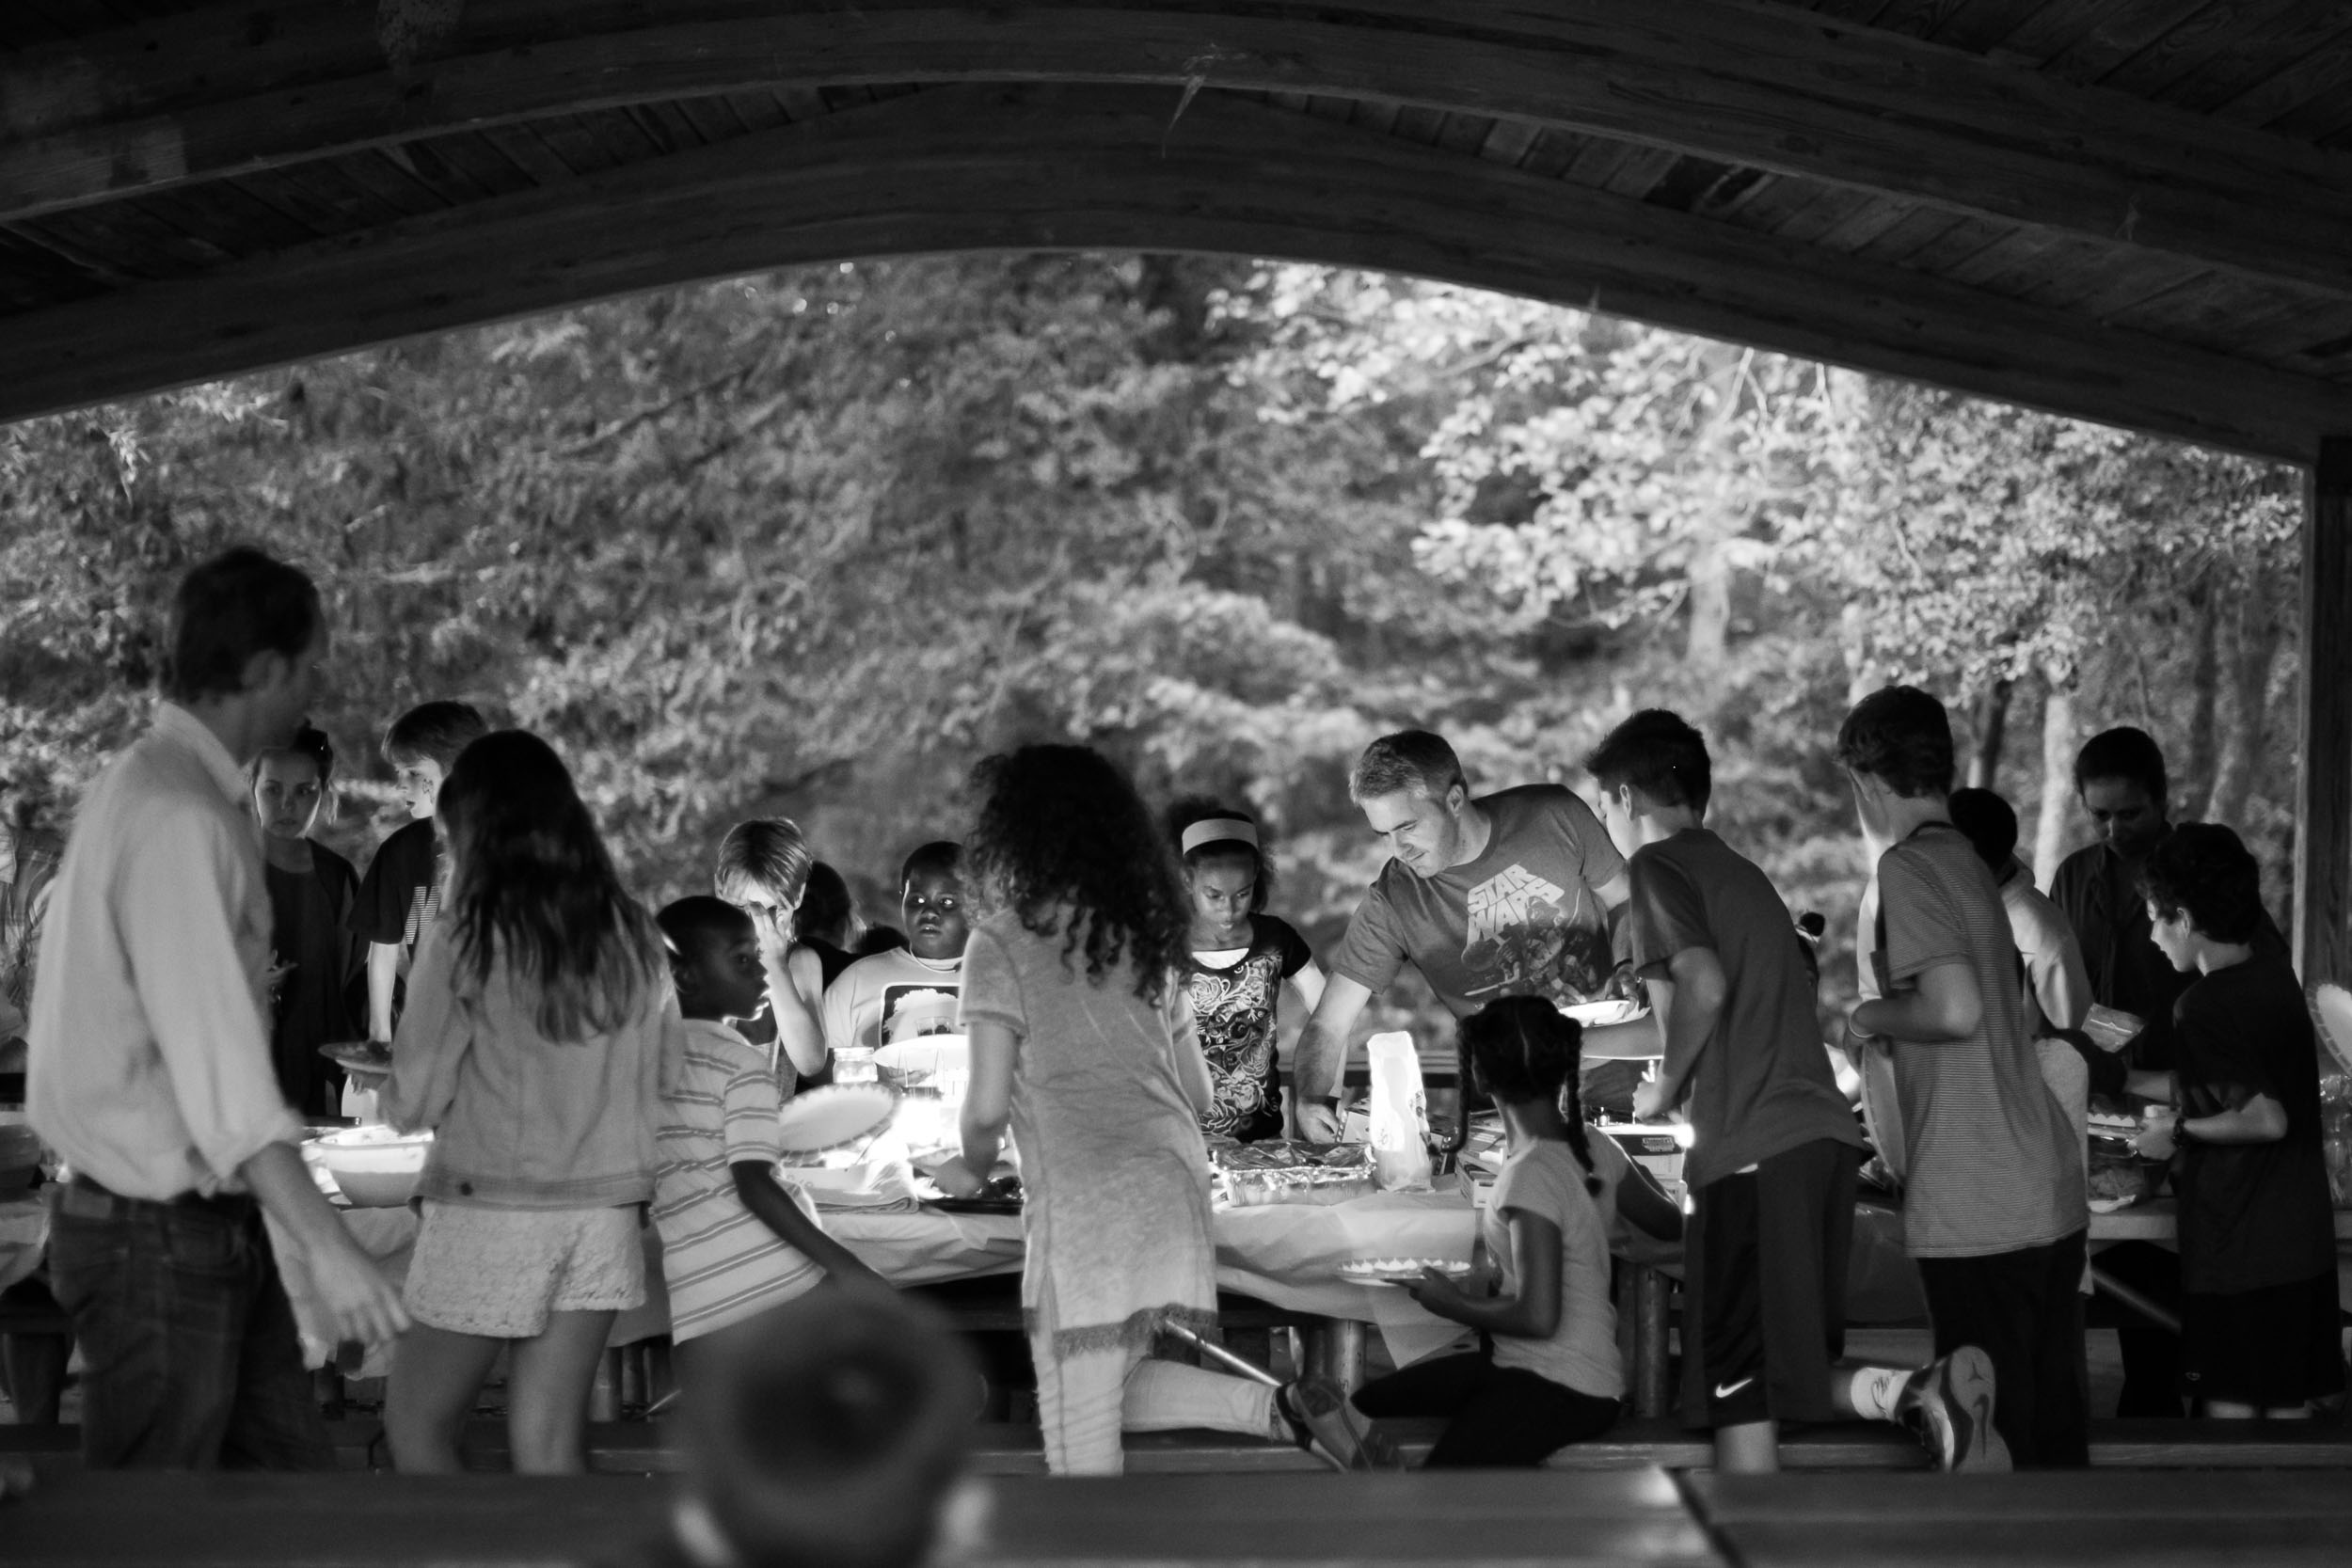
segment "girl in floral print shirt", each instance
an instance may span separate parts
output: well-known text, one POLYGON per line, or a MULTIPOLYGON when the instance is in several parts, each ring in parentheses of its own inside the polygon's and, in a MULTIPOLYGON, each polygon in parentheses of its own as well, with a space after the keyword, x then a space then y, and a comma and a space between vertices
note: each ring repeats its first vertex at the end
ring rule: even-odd
POLYGON ((1180 801, 1169 813, 1169 826, 1191 901, 1185 988, 1215 1092, 1200 1118, 1204 1133, 1248 1142, 1282 1136, 1284 1110, 1278 1076, 1276 1019, 1286 981, 1310 1013, 1321 998, 1325 979, 1308 945, 1292 925, 1264 913, 1274 878, 1252 816, 1202 798, 1180 801))

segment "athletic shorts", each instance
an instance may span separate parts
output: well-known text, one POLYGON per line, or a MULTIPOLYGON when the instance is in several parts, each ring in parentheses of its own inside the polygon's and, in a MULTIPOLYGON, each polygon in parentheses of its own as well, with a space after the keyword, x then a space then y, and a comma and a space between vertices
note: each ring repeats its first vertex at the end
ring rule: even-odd
POLYGON ((1693 1212, 1686 1234, 1683 1322, 1684 1372, 1681 1416, 1690 1428, 1710 1429, 1766 1421, 1824 1422, 1836 1418, 1829 1401, 1831 1367, 1843 1354, 1844 1312, 1858 1156, 1849 1145, 1827 1139, 1811 1141, 1692 1191, 1693 1212))
POLYGON ((529 1338, 543 1333, 553 1311, 623 1310, 644 1305, 645 1287, 638 1207, 561 1210, 497 1209, 427 1200, 404 1292, 405 1305, 418 1322, 449 1331, 500 1338, 529 1338))
POLYGON ((2190 1398, 2243 1403, 2265 1409, 2285 1409, 2345 1391, 2337 1276, 2332 1271, 2308 1280, 2228 1294, 2183 1292, 2182 1307, 2183 1392, 2190 1398))

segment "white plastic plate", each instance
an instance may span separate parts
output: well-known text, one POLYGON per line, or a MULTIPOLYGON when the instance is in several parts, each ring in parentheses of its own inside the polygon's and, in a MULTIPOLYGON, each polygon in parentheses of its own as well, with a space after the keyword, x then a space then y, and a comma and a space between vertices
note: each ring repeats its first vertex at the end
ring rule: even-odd
POLYGON ((880 1084, 833 1085, 800 1093, 783 1106, 779 1118, 780 1146, 787 1154, 817 1154, 847 1147, 876 1132, 888 1124, 898 1101, 895 1091, 880 1084))
POLYGON ((1558 1010, 1564 1015, 1586 1026, 1607 1026, 1633 1022, 1647 1015, 1648 1009, 1642 1003, 1629 999, 1613 999, 1595 1002, 1559 1005, 1558 1010))
POLYGON ((1453 1279, 1460 1279, 1470 1273, 1470 1266, 1469 1262, 1433 1259, 1382 1258, 1356 1259, 1341 1264, 1339 1271, 1342 1279, 1359 1285, 1402 1285, 1422 1278, 1426 1270, 1434 1269, 1453 1279))

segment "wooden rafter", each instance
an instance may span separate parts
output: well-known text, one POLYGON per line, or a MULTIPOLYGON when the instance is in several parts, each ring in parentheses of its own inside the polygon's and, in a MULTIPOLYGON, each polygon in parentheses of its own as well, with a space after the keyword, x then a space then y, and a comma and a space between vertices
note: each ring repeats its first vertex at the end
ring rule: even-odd
POLYGON ((1756 0, 1339 0, 1304 9, 1248 0, 1195 0, 1180 8, 1089 0, 873 0, 819 6, 745 0, 470 0, 463 7, 302 0, 260 12, 235 5, 0 59, 0 221, 104 200, 122 192, 219 176, 438 132, 625 103, 823 83, 1037 81, 1184 83, 1331 94, 1454 110, 1598 134, 2177 256, 2237 271, 2352 293, 2352 158, 1966 53, 1756 0), (424 20, 404 33, 382 19, 407 12, 424 20))
POLYGON ((14 319, 0 339, 0 420, 660 285, 814 260, 952 251, 1113 248, 1187 249, 1285 257, 1405 272, 1543 297, 2042 407, 2267 455, 2307 457, 2324 434, 2352 427, 2352 392, 1794 244, 1206 90, 1170 126, 1177 92, 1007 87, 927 92, 294 251, 191 281, 151 284, 14 319))

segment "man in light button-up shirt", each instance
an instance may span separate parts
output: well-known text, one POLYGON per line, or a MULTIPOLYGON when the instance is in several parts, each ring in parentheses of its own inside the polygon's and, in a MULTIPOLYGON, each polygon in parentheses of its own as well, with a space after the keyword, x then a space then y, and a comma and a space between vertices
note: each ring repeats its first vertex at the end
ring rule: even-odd
POLYGON ((331 1338, 379 1341, 406 1326, 397 1297, 317 1191, 295 1148, 302 1126, 278 1091, 269 1055, 264 987, 271 923, 258 828, 248 812, 241 766, 265 746, 284 744, 311 702, 329 639, 316 590, 302 574, 253 550, 233 550, 190 572, 175 601, 166 695, 150 731, 109 766, 82 802, 50 900, 28 1033, 30 1120, 74 1173, 55 1197, 50 1255, 53 1284, 84 1352, 84 1455, 90 1465, 332 1467, 333 1463, 261 1211, 278 1220, 307 1271, 331 1338))

